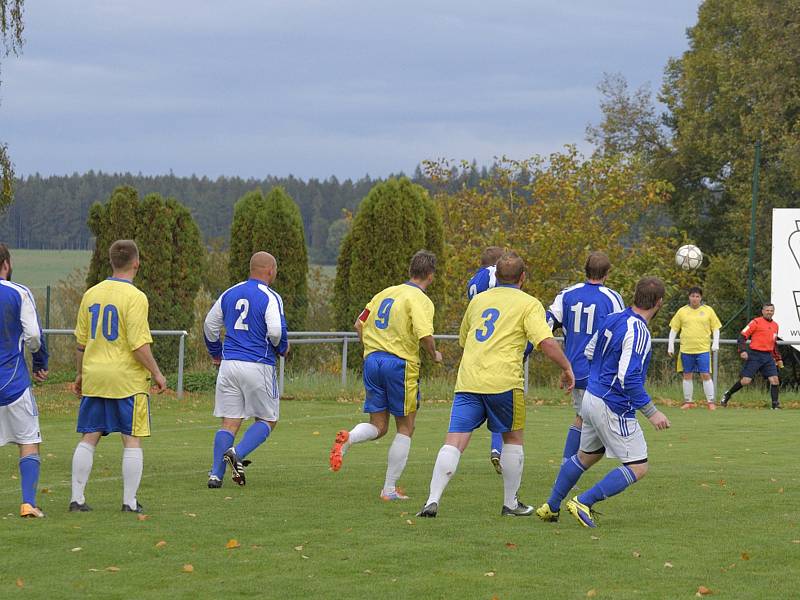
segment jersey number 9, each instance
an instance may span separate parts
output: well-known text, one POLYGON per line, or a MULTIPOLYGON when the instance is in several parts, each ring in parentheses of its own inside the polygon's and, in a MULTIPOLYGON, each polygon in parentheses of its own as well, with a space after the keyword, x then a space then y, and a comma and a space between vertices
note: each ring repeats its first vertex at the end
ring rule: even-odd
POLYGON ((386 298, 381 303, 377 312, 375 323, 375 326, 379 329, 385 329, 388 327, 391 308, 394 302, 394 298, 386 298))

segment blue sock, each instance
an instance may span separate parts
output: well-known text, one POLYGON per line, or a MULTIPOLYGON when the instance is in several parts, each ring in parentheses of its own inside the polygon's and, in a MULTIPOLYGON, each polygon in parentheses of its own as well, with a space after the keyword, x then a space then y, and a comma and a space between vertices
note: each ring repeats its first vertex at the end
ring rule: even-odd
POLYGON ((562 501, 584 473, 586 469, 575 454, 562 464, 558 475, 552 489, 548 503, 552 511, 560 511, 560 506, 562 501))
POLYGON ((224 477, 226 466, 223 457, 224 452, 232 446, 235 438, 233 434, 226 430, 221 429, 216 432, 214 440, 212 474, 221 479, 224 477))
POLYGON ((606 476, 591 488, 585 492, 579 495, 578 500, 582 503, 590 506, 597 502, 618 494, 631 485, 636 482, 636 477, 632 470, 626 465, 622 465, 606 474, 606 476))
POLYGON ((578 453, 580 444, 581 428, 573 425, 569 428, 566 440, 563 455, 562 464, 572 456, 578 453))
POLYGON ((40 458, 38 454, 31 454, 19 459, 19 469, 21 477, 22 502, 36 507, 36 493, 40 471, 40 458))
POLYGON ((267 423, 263 421, 256 420, 247 430, 235 449, 239 458, 244 458, 252 452, 268 438, 272 430, 267 423))
POLYGON ((491 451, 502 452, 503 445, 503 441, 502 434, 498 433, 492 432, 491 437, 491 451))

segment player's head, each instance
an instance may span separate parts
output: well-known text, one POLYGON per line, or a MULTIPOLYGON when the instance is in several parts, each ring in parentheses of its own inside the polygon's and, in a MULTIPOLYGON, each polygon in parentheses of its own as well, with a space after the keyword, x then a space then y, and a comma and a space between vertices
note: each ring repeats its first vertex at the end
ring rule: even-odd
POLYGON ((653 316, 658 312, 663 302, 663 298, 665 294, 665 286, 662 280, 656 277, 643 277, 636 284, 634 295, 634 306, 642 310, 650 310, 655 309, 653 316))
POLYGON ((593 251, 588 256, 585 265, 585 273, 588 280, 597 281, 602 281, 606 278, 611 267, 610 261, 608 257, 604 252, 598 251, 593 251))
POLYGON ((496 265, 497 262, 504 253, 503 248, 496 246, 490 246, 485 248, 481 254, 481 267, 486 267, 496 265))
POLYGON ((0 279, 11 280, 12 266, 11 258, 9 249, 7 245, 3 243, 0 243, 0 279))
POLYGON ((513 285, 517 284, 521 285, 524 279, 525 267, 523 259, 514 251, 508 251, 503 254, 496 263, 496 270, 495 275, 496 279, 499 284, 513 285))
POLYGON ((694 286, 688 289, 688 297, 689 303, 692 308, 696 308, 699 307, 702 301, 703 292, 701 288, 697 286, 694 286))
POLYGON ((140 265, 139 252, 136 243, 132 240, 117 240, 110 245, 109 252, 110 263, 114 272, 122 272, 137 271, 140 265))
POLYGON ((410 262, 409 269, 409 279, 421 285, 426 286, 432 282, 436 268, 436 255, 426 250, 420 250, 414 254, 410 262))
POLYGON ((766 303, 762 305, 761 312, 763 317, 767 320, 772 320, 773 316, 774 316, 775 310, 774 304, 770 303, 766 303))
POLYGON ((250 272, 250 278, 262 280, 268 284, 272 283, 277 275, 277 261, 272 255, 264 251, 260 251, 253 254, 250 260, 249 266, 250 272))

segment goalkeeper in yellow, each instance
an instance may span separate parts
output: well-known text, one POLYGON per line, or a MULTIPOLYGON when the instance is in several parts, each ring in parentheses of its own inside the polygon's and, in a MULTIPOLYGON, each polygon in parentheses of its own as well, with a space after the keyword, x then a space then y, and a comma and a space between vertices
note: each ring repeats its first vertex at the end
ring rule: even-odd
POLYGON ((417 517, 436 517, 442 493, 457 468, 461 455, 468 445, 473 431, 487 421, 490 430, 502 434, 504 444, 501 459, 504 493, 504 499, 501 516, 530 516, 534 510, 517 499, 522 474, 524 459, 523 446, 525 419, 522 356, 528 340, 562 369, 561 385, 571 392, 575 383, 572 368, 547 324, 544 310, 540 301, 520 290, 525 278, 525 262, 514 252, 506 252, 496 264, 496 286, 474 297, 468 307, 461 324, 459 341, 464 350, 458 373, 448 433, 436 460, 431 480, 429 498, 417 517))
POLYGON ((668 353, 671 358, 674 354, 675 339, 680 333, 680 353, 677 370, 684 373, 682 382, 684 401, 680 409, 690 409, 696 406, 693 399, 693 373, 700 373, 704 392, 709 410, 715 410, 714 387, 711 372, 710 351, 718 351, 721 323, 713 309, 709 306, 702 303, 702 289, 698 287, 691 287, 688 293, 688 304, 678 310, 670 322, 670 331, 668 345, 668 353))

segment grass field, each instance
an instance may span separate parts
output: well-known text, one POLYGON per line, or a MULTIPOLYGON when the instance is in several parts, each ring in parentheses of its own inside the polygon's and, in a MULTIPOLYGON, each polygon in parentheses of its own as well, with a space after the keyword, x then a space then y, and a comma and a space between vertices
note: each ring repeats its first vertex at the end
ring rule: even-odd
POLYGON ((53 286, 60 280, 68 276, 74 269, 88 267, 91 256, 91 251, 81 250, 36 250, 12 249, 13 271, 13 279, 37 292, 45 289, 47 285, 53 286))
MULTIPOLYGON (((702 584, 720 598, 795 598, 800 581, 800 516, 796 454, 800 411, 733 409, 715 412, 666 410, 674 425, 668 432, 655 432, 646 424, 651 456, 651 474, 633 488, 601 505, 602 521, 598 530, 581 529, 566 513, 559 524, 544 524, 533 518, 501 518, 502 484, 487 460, 488 432, 479 431, 444 496, 437 520, 420 520, 414 516, 426 498, 431 469, 447 427, 449 403, 426 403, 421 409, 410 457, 402 483, 412 499, 405 503, 384 503, 378 499, 391 437, 352 448, 339 474, 327 470, 327 453, 335 431, 361 421, 360 405, 343 397, 338 401, 287 400, 282 403, 282 421, 271 438, 253 455, 246 488, 238 488, 228 480, 220 491, 205 488, 215 422, 210 394, 193 395, 181 402, 170 396, 153 400, 153 436, 145 445, 145 472, 138 498, 147 508, 148 519, 121 513, 120 444, 114 437, 104 440, 98 449, 86 499, 96 510, 84 514, 67 512, 76 401, 55 384, 38 389, 44 440, 40 503, 49 516, 43 520, 19 520, 16 448, 1 448, 0 477, 7 482, 0 490, 4 557, 0 564, 0 597, 208 598, 213 597, 322 598, 693 598, 702 584)), ((571 414, 568 406, 528 406, 526 467, 520 497, 531 504, 544 501, 557 470, 564 436, 571 414)), ((579 485, 586 488, 613 465, 609 462, 590 471, 579 485)))

